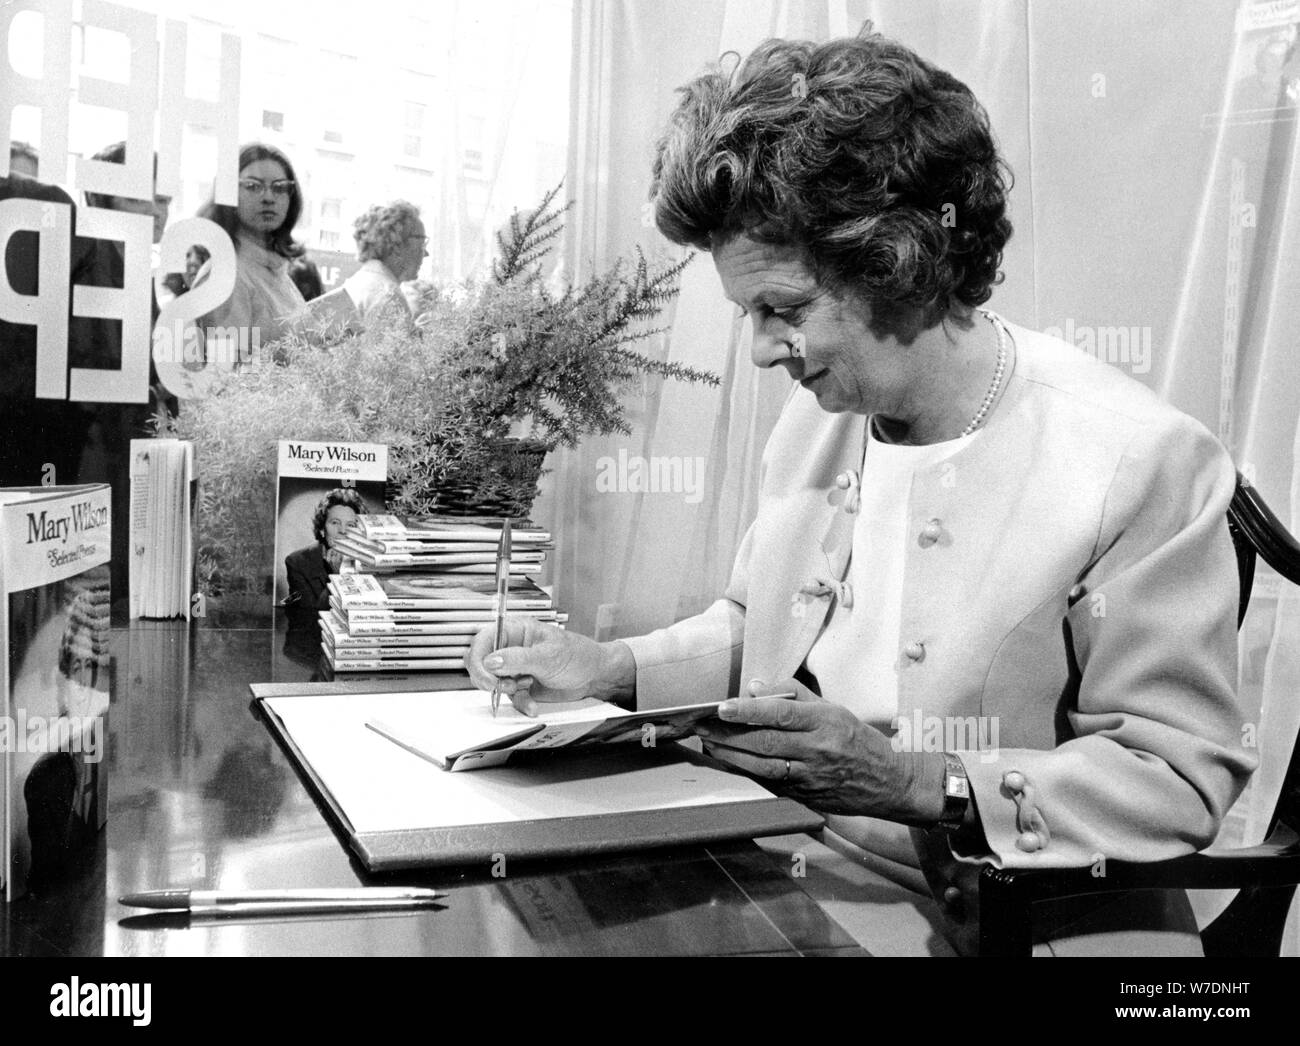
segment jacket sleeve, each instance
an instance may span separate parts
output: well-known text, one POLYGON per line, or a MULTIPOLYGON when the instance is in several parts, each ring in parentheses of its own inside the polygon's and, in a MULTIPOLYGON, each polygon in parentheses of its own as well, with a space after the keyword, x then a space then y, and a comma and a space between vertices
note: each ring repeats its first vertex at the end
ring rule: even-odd
POLYGON ((303 607, 313 607, 318 610, 329 610, 328 580, 320 577, 319 571, 314 568, 310 556, 314 549, 308 548, 291 554, 285 559, 286 573, 289 591, 289 597, 285 604, 303 607))
POLYGON ((964 855, 1008 867, 1083 866, 1105 859, 1155 861, 1205 848, 1214 838, 1224 815, 1243 788, 1256 762, 1237 697, 1237 567, 1225 517, 1235 486, 1235 471, 1225 451, 1199 423, 1180 415, 1178 421, 1145 428, 1130 441, 1110 483, 1092 562, 1071 594, 1063 629, 1077 666, 1077 693, 1062 695, 1058 731, 1064 740, 1053 750, 1002 749, 997 760, 964 759, 990 853, 964 855))
POLYGON ((642 710, 726 699, 738 693, 743 648, 748 567, 753 535, 752 524, 740 546, 726 594, 701 613, 649 634, 624 640, 633 652, 637 668, 637 708, 642 710))

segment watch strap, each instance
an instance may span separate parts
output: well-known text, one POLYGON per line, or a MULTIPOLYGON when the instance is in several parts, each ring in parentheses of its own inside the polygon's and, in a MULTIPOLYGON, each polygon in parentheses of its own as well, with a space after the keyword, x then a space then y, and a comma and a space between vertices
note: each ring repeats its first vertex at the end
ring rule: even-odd
POLYGON ((963 826, 967 809, 970 802, 970 786, 968 777, 961 759, 952 753, 944 752, 945 767, 943 781, 944 800, 943 811, 936 827, 947 832, 955 832, 963 826))

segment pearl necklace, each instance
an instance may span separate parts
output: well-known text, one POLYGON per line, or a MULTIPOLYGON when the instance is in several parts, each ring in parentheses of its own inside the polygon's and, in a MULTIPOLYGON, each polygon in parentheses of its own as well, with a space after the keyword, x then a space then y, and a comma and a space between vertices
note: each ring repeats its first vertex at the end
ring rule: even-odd
POLYGON ((1005 374, 1008 355, 1006 329, 999 317, 987 310, 980 309, 980 313, 992 323, 996 331, 998 342, 998 354, 994 377, 990 386, 980 406, 971 420, 960 435, 964 437, 973 433, 984 421, 998 394, 1001 389, 1005 374))

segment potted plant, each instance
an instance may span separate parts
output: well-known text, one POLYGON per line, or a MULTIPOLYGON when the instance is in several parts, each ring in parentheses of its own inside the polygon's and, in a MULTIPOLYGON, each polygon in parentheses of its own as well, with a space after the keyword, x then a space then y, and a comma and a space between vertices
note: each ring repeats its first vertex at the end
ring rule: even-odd
POLYGON ((717 385, 717 375, 653 358, 638 345, 665 330, 650 323, 677 296, 679 275, 691 259, 655 268, 641 254, 577 285, 548 287, 541 268, 563 227, 568 206, 556 206, 557 186, 532 212, 515 214, 497 238, 500 252, 488 279, 456 288, 430 288, 418 301, 415 313, 324 339, 311 330, 298 330, 273 348, 276 362, 241 368, 216 379, 207 398, 187 402, 179 417, 160 420, 160 433, 194 440, 202 491, 197 548, 200 584, 211 593, 261 589, 270 565, 276 441, 284 439, 375 442, 389 445, 389 509, 396 513, 527 516, 545 454, 559 445, 573 446, 588 434, 629 433, 622 396, 645 375, 717 385))

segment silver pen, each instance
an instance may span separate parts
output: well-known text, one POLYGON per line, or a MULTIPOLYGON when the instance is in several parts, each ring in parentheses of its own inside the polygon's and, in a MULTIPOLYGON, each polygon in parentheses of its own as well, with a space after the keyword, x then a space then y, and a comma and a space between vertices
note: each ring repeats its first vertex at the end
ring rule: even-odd
POLYGON ((287 914, 315 912, 382 910, 424 907, 445 897, 445 893, 431 889, 407 887, 359 887, 355 888, 332 888, 236 891, 173 889, 149 891, 124 896, 119 899, 121 904, 131 907, 215 914, 287 914))
MULTIPOLYGON (((494 651, 502 648, 506 640, 506 621, 512 539, 510 520, 506 519, 504 523, 496 560, 496 599, 495 622, 496 626, 494 651)), ((501 693, 501 682, 499 676, 491 693, 491 709, 494 719, 497 714, 501 693)))

